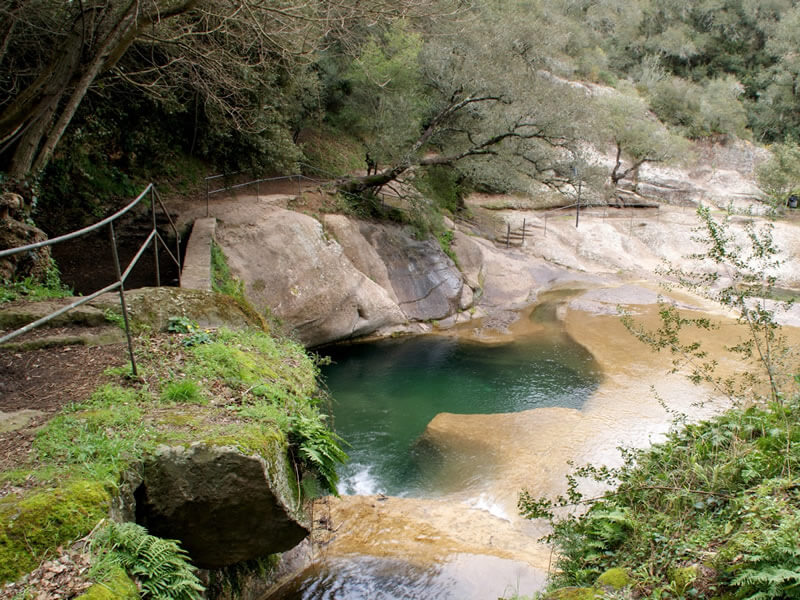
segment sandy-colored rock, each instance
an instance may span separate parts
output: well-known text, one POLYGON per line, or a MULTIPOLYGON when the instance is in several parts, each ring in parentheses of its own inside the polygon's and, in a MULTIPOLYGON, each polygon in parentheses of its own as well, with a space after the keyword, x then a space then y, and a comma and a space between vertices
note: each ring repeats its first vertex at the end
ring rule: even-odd
POLYGON ((359 222, 343 215, 336 215, 332 214, 324 216, 323 223, 326 229, 341 245, 345 254, 355 267, 373 281, 385 289, 393 301, 397 304, 398 300, 393 289, 386 266, 377 251, 362 234, 359 228, 359 222))
POLYGON ((465 310, 469 308, 473 304, 474 300, 474 291, 467 285, 463 285, 462 292, 459 301, 459 307, 461 310, 465 310))
POLYGON ((409 319, 420 321, 445 318, 457 311, 463 283, 462 275, 451 259, 445 255, 438 244, 432 240, 417 240, 400 227, 362 222, 359 230, 376 251, 385 265, 393 291, 401 309, 409 319))
POLYGON ((244 281, 248 297, 259 310, 270 310, 293 327, 304 344, 314 346, 337 340, 365 335, 379 328, 404 322, 406 318, 384 288, 356 268, 337 241, 324 234, 321 224, 310 216, 270 206, 264 206, 258 212, 258 218, 254 222, 252 212, 232 211, 218 227, 217 239, 227 257, 233 273, 244 281))

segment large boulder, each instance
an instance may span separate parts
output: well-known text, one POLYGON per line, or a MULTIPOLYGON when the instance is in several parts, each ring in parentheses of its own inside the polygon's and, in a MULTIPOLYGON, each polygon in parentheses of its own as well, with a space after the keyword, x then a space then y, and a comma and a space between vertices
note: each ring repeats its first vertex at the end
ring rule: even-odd
POLYGON ((488 309, 515 310, 531 304, 536 298, 539 290, 554 277, 551 267, 520 252, 497 249, 492 242, 457 231, 455 234, 453 248, 468 284, 477 290, 481 305, 488 309))
POLYGON ((364 222, 359 222, 359 231, 372 247, 385 265, 391 290, 403 312, 411 320, 424 321, 444 318, 458 311, 464 279, 455 264, 434 240, 416 240, 401 227, 364 222))
POLYGON ((365 335, 382 327, 405 322, 405 316, 385 290, 353 266, 339 243, 326 234, 318 221, 306 215, 270 206, 261 211, 254 223, 251 215, 241 220, 235 212, 218 225, 217 240, 223 249, 233 272, 244 281, 248 297, 259 310, 270 310, 293 327, 301 341, 309 347, 337 340, 365 335))
POLYGON ((276 441, 271 452, 261 453, 272 458, 269 462, 260 456, 245 456, 234 448, 196 444, 189 447, 163 447, 144 464, 142 481, 134 493, 136 520, 155 535, 180 540, 196 565, 203 568, 217 568, 291 549, 309 534, 309 524, 297 501, 297 494, 292 492, 287 477, 288 469, 280 443, 276 441))
MULTIPOLYGON (((51 255, 49 246, 19 253, 0 259, 0 283, 5 280, 21 279, 27 277, 40 281, 44 280, 51 263, 50 259, 51 255)), ((47 236, 42 230, 23 222, 7 216, 0 220, 0 250, 4 250, 41 242, 46 240, 47 236)))

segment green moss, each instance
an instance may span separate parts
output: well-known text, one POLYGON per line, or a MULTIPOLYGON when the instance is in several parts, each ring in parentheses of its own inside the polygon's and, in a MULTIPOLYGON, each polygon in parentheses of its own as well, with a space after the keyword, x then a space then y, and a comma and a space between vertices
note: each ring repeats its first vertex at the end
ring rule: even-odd
POLYGON ((244 454, 249 455, 256 454, 268 458, 287 443, 283 433, 276 427, 265 426, 259 423, 248 423, 222 426, 210 431, 205 430, 202 437, 198 440, 210 445, 235 447, 244 454))
POLYGON ((597 598, 604 598, 603 592, 593 587, 566 587, 554 591, 547 594, 543 600, 593 600, 597 598))
POLYGON ((35 491, 22 498, 8 496, 0 500, 0 581, 9 581, 35 568, 45 552, 87 534, 108 512, 111 498, 104 486, 96 482, 80 480, 71 482, 61 487, 43 491, 35 491))
POLYGON ((107 579, 92 586, 83 594, 76 599, 78 600, 134 600, 140 598, 138 589, 134 581, 120 568, 114 568, 107 579))
POLYGON ((679 595, 683 595, 696 579, 698 575, 698 565, 691 565, 685 567, 677 568, 671 571, 670 575, 670 579, 673 584, 673 588, 679 595))
POLYGON ((627 570, 623 568, 610 568, 599 576, 595 584, 600 587, 609 587, 615 590, 618 590, 631 585, 631 577, 627 570))

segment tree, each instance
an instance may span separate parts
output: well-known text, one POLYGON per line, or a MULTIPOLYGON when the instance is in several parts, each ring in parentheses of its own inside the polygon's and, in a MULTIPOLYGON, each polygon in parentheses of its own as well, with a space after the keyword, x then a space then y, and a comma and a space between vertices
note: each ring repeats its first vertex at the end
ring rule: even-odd
POLYGON ((610 176, 611 182, 615 189, 622 180, 636 173, 643 164, 669 162, 685 154, 687 150, 686 141, 670 132, 649 113, 645 104, 639 97, 630 93, 609 93, 596 98, 598 112, 598 132, 601 139, 614 144, 615 156, 610 176))
POLYGON ((516 174, 555 186, 570 185, 569 163, 577 150, 581 123, 585 122, 589 99, 586 90, 554 75, 551 68, 562 57, 568 31, 549 30, 548 14, 537 14, 528 2, 486 2, 467 18, 451 24, 452 28, 428 37, 419 57, 420 80, 428 100, 427 113, 419 120, 398 115, 407 133, 394 136, 394 143, 385 145, 391 153, 388 165, 377 174, 341 180, 339 187, 346 192, 359 193, 387 184, 412 169, 460 163, 468 169, 487 159, 504 164, 509 180, 516 174))
POLYGON ((320 0, 236 0, 127 0, 121 3, 104 0, 61 2, 54 0, 10 0, 0 15, 0 84, 7 94, 0 102, 0 152, 9 175, 18 178, 43 170, 87 93, 121 81, 177 110, 186 106, 185 95, 196 97, 206 111, 227 121, 231 127, 256 134, 265 128, 263 116, 273 108, 266 99, 270 83, 292 71, 293 64, 310 62, 316 49, 342 36, 360 22, 381 22, 402 16, 426 16, 440 9, 420 0, 404 0, 400 2, 347 0, 324 2, 320 0))
POLYGON ((759 184, 775 207, 784 205, 789 194, 800 190, 800 147, 796 142, 789 141, 779 144, 774 144, 771 148, 772 153, 769 159, 757 166, 756 172, 759 184))

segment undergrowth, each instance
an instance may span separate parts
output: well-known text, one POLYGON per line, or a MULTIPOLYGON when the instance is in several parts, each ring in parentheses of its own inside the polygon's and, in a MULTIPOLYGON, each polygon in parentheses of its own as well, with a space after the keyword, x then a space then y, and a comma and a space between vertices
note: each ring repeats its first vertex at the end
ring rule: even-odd
POLYGON ((552 539, 559 552, 558 573, 553 579, 553 586, 591 586, 600 574, 613 567, 624 567, 631 572, 638 596, 656 598, 711 597, 729 593, 738 598, 800 598, 800 549, 797 528, 800 523, 800 426, 800 397, 796 395, 785 402, 734 409, 714 419, 690 425, 670 433, 666 441, 647 450, 626 451, 624 465, 617 470, 584 468, 577 473, 614 485, 615 489, 598 500, 581 498, 571 485, 569 495, 552 504, 522 492, 520 509, 528 518, 547 517, 554 520, 552 539), (587 513, 554 519, 554 507, 588 503, 587 513), (692 579, 681 593, 675 589, 675 571, 692 566, 692 579))
POLYGON ((90 573, 94 579, 100 582, 110 578, 120 567, 135 578, 140 583, 143 599, 184 600, 199 600, 203 598, 204 587, 196 575, 196 571, 189 561, 188 556, 176 541, 164 539, 150 535, 145 528, 134 523, 117 523, 109 521, 92 536, 91 549, 95 559, 90 573))
POLYGON ((51 258, 42 280, 38 281, 31 277, 27 277, 10 281, 3 281, 0 287, 0 304, 20 299, 33 301, 73 296, 73 291, 61 282, 59 269, 51 258))
POLYGON ((710 420, 690 424, 686 415, 678 415, 666 440, 648 449, 623 450, 623 466, 616 469, 588 465, 567 476, 567 494, 556 499, 538 498, 526 490, 520 496, 519 509, 526 518, 548 518, 553 529, 549 538, 559 553, 550 588, 596 585, 597 577, 612 567, 630 572, 632 597, 663 598, 744 598, 761 600, 800 597, 800 379, 796 354, 788 343, 773 312, 780 305, 768 303, 782 255, 773 242, 771 226, 746 225, 738 238, 724 222, 716 222, 702 206, 698 211, 701 223, 695 240, 705 245, 706 251, 692 255, 698 268, 691 270, 668 269, 664 271, 685 288, 704 295, 737 313, 743 335, 739 342, 727 348, 738 360, 741 368, 732 376, 719 375, 716 360, 707 354, 700 341, 684 341, 690 328, 700 335, 717 327, 709 318, 686 318, 673 306, 661 303, 661 327, 649 331, 627 316, 624 322, 634 336, 654 350, 671 353, 674 371, 684 373, 691 381, 708 385, 718 397, 726 397, 732 408, 710 420), (591 478, 608 486, 609 491, 599 498, 586 498, 579 490, 579 478, 591 478))
MULTIPOLYGON (((299 469, 321 479, 323 489, 335 492, 335 465, 345 459, 337 438, 327 427, 321 410, 324 398, 317 389, 318 366, 299 344, 252 329, 240 331, 200 330, 207 338, 202 343, 184 344, 199 332, 194 321, 173 318, 169 335, 142 336, 136 344, 140 378, 133 381, 117 373, 110 374, 116 381, 103 385, 84 401, 67 406, 36 433, 28 466, 0 473, 0 485, 19 486, 19 490, 0 499, 0 582, 10 580, 34 567, 48 552, 88 534, 99 520, 108 513, 109 502, 124 473, 153 453, 159 444, 182 445, 198 441, 236 447, 248 455, 284 449, 297 459, 299 469)), ((158 595, 152 597, 197 597, 158 595)))

